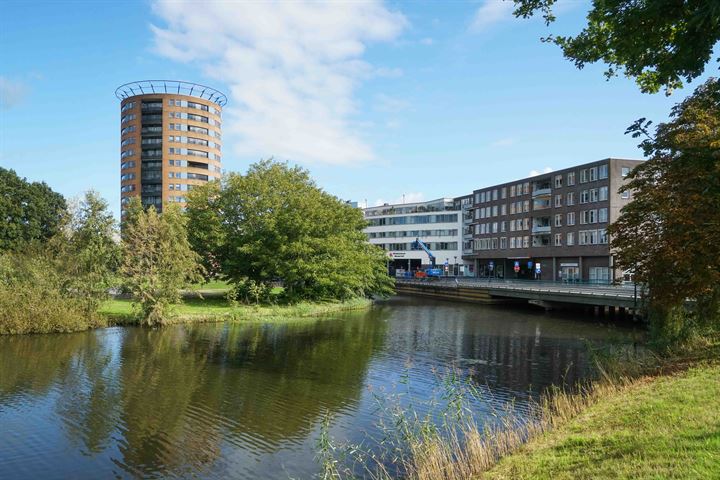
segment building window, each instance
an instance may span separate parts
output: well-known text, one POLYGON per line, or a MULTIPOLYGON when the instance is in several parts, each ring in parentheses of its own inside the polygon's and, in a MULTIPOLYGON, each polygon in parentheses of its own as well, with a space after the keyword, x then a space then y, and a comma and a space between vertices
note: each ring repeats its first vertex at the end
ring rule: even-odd
POLYGON ((556 175, 555 178, 555 188, 561 188, 562 186, 562 175, 556 175))
POLYGON ((598 233, 598 243, 601 244, 607 244, 608 242, 608 237, 607 233, 605 229, 601 229, 597 231, 598 233))
POLYGON ((566 236, 566 245, 569 246, 573 246, 574 244, 574 233, 572 232, 568 232, 566 236))
POLYGON ((562 246, 562 234, 558 234, 560 233, 554 235, 554 245, 557 246, 562 246))
POLYGON ((590 189, 589 192, 589 201, 592 202, 597 202, 598 200, 598 189, 590 189))
POLYGON ((507 237, 501 237, 500 240, 500 249, 507 249, 507 237))
POLYGON ((605 164, 598 167, 598 178, 600 179, 604 179, 608 178, 608 166, 609 165, 605 164))
POLYGON ((530 204, 529 200, 525 200, 523 203, 523 212, 529 212, 529 208, 530 204))
POLYGON ((567 175, 567 185, 570 186, 576 185, 575 184, 575 172, 568 172, 567 175))
POLYGON ((590 267, 589 272, 589 281, 592 283, 609 283, 610 279, 610 272, 609 267, 590 267))
POLYGON ((510 197, 514 197, 515 195, 515 185, 511 185, 510 190, 510 197))
POLYGON ((589 202, 589 194, 588 190, 584 190, 581 192, 580 199, 580 204, 585 204, 589 202))
POLYGON ((523 194, 527 195, 528 193, 529 195, 530 184, 529 182, 525 182, 523 185, 523 194))
POLYGON ((529 230, 530 228, 530 219, 529 217, 525 217, 523 220, 523 229, 525 230, 529 230))
POLYGON ((505 232, 506 230, 506 221, 502 221, 501 223, 500 221, 500 230, 501 232, 505 232))
POLYGON ((608 209, 606 208, 602 208, 598 210, 598 222, 600 223, 607 222, 608 220, 608 209))
POLYGON ((621 198, 624 199, 628 199, 630 198, 630 194, 629 191, 623 191, 621 194, 621 198))
POLYGON ((575 192, 568 192, 566 198, 566 205, 568 206, 572 206, 575 204, 574 193, 575 192))
POLYGON ((555 224, 554 222, 555 227, 561 227, 562 225, 562 214, 556 214, 555 217, 555 224))
POLYGON ((494 201, 498 200, 498 189, 494 189, 492 195, 492 200, 494 201))
POLYGON ((507 204, 502 204, 501 207, 501 215, 503 215, 503 216, 507 214, 507 204))
POLYGON ((506 199, 507 195, 507 187, 502 187, 501 192, 501 199, 506 199))
POLYGON ((561 207, 562 205, 562 195, 555 195, 555 207, 561 207))
POLYGON ((529 246, 529 236, 524 236, 523 239, 523 248, 528 248, 529 246))
POLYGON ((567 215, 567 225, 570 226, 575 225, 575 212, 568 212, 567 215))
POLYGON ((608 187, 606 186, 602 186, 604 187, 600 187, 599 192, 598 200, 600 201, 604 201, 608 200, 608 187))
POLYGON ((597 167, 593 167, 589 169, 589 181, 593 181, 597 180, 597 167))
POLYGON ((587 183, 588 179, 588 173, 587 169, 582 169, 580 172, 580 183, 587 183))
POLYGON ((630 172, 631 168, 629 167, 622 167, 621 171, 621 175, 622 177, 626 177, 630 172))

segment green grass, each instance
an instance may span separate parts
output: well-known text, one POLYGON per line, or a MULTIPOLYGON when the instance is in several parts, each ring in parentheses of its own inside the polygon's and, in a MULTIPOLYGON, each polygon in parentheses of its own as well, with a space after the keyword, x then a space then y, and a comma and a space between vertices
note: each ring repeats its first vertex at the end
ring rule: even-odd
MULTIPOLYGON (((246 305, 232 306, 225 298, 186 298, 183 303, 174 306, 169 323, 236 320, 237 321, 280 321, 289 319, 323 315, 345 310, 350 310, 366 308, 372 303, 369 299, 356 299, 344 302, 308 303, 301 303, 290 305, 275 305, 271 306, 257 305, 246 305)), ((115 299, 105 302, 99 311, 100 315, 108 319, 110 323, 119 324, 132 324, 136 322, 133 313, 132 301, 125 299, 115 299)))
POLYGON ((720 478, 720 365, 716 363, 702 363, 678 373, 638 380, 617 392, 600 399, 568 423, 534 439, 515 453, 503 459, 481 478, 546 479, 587 479, 592 478, 661 479, 720 478))

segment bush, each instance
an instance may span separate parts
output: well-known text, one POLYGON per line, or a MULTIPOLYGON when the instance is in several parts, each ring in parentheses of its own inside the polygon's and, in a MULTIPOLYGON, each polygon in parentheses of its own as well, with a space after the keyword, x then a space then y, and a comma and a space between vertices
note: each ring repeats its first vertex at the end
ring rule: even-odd
POLYGON ((53 258, 44 255, 40 252, 25 253, 19 254, 6 254, 0 257, 0 334, 11 334, 69 332, 85 330, 97 324, 97 320, 88 314, 84 302, 65 287, 67 280, 57 269, 53 258))

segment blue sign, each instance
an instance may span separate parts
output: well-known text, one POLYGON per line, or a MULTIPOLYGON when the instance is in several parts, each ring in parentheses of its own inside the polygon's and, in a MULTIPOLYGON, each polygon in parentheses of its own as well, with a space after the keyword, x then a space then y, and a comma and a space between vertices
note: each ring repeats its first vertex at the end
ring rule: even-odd
POLYGON ((533 262, 531 259, 529 262, 528 260, 527 267, 528 269, 532 269, 533 267, 533 262))

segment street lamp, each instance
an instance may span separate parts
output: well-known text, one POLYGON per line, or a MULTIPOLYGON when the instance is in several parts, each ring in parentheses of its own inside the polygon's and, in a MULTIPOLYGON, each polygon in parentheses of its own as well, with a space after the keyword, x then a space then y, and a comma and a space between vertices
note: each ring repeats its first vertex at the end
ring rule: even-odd
POLYGON ((457 260, 457 256, 454 256, 454 276, 458 276, 458 269, 457 260))

